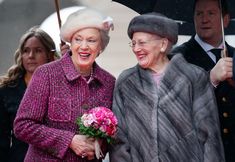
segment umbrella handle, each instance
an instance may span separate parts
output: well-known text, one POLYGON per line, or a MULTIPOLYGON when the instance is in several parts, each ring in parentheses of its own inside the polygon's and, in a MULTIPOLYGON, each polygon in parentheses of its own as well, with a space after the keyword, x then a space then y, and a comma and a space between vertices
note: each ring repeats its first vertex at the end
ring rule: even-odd
MULTIPOLYGON (((55 5, 56 9, 57 17, 59 26, 59 30, 61 27, 61 22, 60 13, 60 9, 58 0, 54 0, 55 5)), ((61 40, 61 46, 65 45, 65 42, 61 40)))
POLYGON ((227 57, 228 57, 227 52, 227 50, 225 46, 224 45, 224 49, 222 51, 222 58, 227 57))
MULTIPOLYGON (((222 58, 228 57, 227 51, 227 47, 226 49, 224 45, 224 49, 222 51, 222 58)), ((235 87, 235 81, 233 79, 229 78, 227 79, 226 79, 229 84, 234 87, 235 87)))

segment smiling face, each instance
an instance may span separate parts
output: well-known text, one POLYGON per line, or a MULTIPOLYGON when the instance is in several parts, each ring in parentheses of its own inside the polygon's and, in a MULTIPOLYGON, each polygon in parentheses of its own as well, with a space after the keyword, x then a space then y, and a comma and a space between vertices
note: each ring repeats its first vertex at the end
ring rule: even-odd
POLYGON ((78 70, 82 73, 90 73, 92 66, 95 61, 96 58, 99 54, 101 50, 101 35, 99 30, 95 28, 85 28, 76 32, 73 36, 71 42, 72 60, 77 70, 78 70))
MULTIPOLYGON (((218 44, 220 44, 222 40, 222 36, 221 17, 221 11, 219 8, 219 4, 217 0, 198 0, 195 7, 194 18, 195 28, 198 35, 202 40, 214 46, 218 46, 218 44)), ((229 22, 229 14, 228 16, 227 14, 223 16, 224 27, 227 27, 229 22)))
POLYGON ((39 66, 48 62, 49 60, 48 55, 45 48, 41 42, 35 37, 30 37, 25 43, 21 53, 22 53, 22 59, 23 65, 26 71, 26 74, 32 74, 38 66, 39 66))
POLYGON ((164 59, 166 58, 166 54, 165 54, 167 46, 168 41, 164 38, 159 37, 156 35, 148 33, 142 32, 135 32, 133 35, 131 46, 132 46, 132 49, 135 54, 139 64, 142 68, 146 68, 151 69, 154 71, 156 70, 157 66, 162 64, 164 59))

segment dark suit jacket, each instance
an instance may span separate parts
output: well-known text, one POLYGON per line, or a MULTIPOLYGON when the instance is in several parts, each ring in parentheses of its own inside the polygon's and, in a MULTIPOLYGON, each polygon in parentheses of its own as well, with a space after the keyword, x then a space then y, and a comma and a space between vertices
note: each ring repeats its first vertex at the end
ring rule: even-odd
POLYGON ((23 78, 20 78, 17 82, 17 86, 5 86, 0 88, 0 162, 23 162, 26 152, 27 152, 28 144, 25 143, 17 139, 13 133, 13 122, 21 100, 24 94, 26 87, 26 85, 23 78))
POLYGON ((233 80, 235 80, 235 53, 233 56, 233 80))
MULTIPOLYGON (((235 162, 235 88, 232 86, 226 81, 222 82, 221 82, 217 88, 215 88, 215 93, 217 101, 219 112, 220 121, 221 127, 221 133, 225 151, 226 162, 235 162)), ((213 68, 215 64, 213 61, 202 48, 195 40, 193 36, 189 41, 177 47, 173 50, 174 54, 179 52, 183 53, 186 60, 191 63, 199 66, 203 68, 207 71, 209 71, 213 68)), ((233 57, 235 52, 235 49, 226 43, 226 44, 228 51, 228 55, 229 57, 233 57)))

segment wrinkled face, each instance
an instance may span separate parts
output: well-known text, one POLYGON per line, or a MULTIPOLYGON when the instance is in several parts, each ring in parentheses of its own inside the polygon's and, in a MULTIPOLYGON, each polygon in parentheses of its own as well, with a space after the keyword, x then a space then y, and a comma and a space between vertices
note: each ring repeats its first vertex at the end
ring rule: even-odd
POLYGON ((84 28, 84 29, 77 31, 73 36, 71 41, 72 59, 74 64, 76 68, 81 69, 91 69, 94 62, 96 58, 99 54, 101 50, 101 37, 100 32, 98 29, 94 28, 84 28))
POLYGON ((38 66, 39 66, 48 62, 49 58, 47 56, 49 56, 49 54, 47 55, 46 49, 44 47, 40 41, 35 37, 31 37, 26 41, 24 46, 23 48, 22 55, 22 59, 23 65, 26 71, 26 73, 28 73, 32 74, 38 66))
MULTIPOLYGON (((136 56, 137 60, 139 64, 142 68, 155 69, 153 68, 157 65, 156 64, 160 59, 163 56, 160 51, 162 50, 163 46, 163 39, 165 38, 161 38, 156 35, 148 33, 142 32, 135 32, 133 35, 132 41, 131 43, 132 49, 136 56)), ((164 51, 162 52, 165 52, 165 48, 164 51)))
MULTIPOLYGON (((218 1, 214 0, 199 0, 196 5, 195 7, 194 18, 195 28, 197 33, 201 39, 210 44, 214 46, 218 45, 222 41, 222 37, 221 18, 221 10, 220 12, 218 1)), ((229 20, 229 16, 227 15, 226 14, 223 18, 224 23, 224 27, 227 27, 228 25, 229 20)))

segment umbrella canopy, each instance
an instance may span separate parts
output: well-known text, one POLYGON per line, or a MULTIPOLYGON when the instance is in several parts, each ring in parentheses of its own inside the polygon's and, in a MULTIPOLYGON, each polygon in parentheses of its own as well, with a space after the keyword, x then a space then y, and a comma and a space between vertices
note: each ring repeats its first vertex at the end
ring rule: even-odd
POLYGON ((193 1, 191 0, 147 0, 149 1, 143 0, 113 0, 126 6, 132 9, 138 13, 141 14, 155 11, 163 14, 175 20, 177 20, 191 22, 193 14, 193 1))
MULTIPOLYGON (((190 35, 194 33, 193 16, 193 11, 194 1, 192 0, 147 0, 149 1, 143 0, 112 0, 114 1, 122 4, 132 9, 138 13, 141 14, 155 11, 163 14, 173 19, 181 22, 179 30, 179 34, 190 35)), ((229 11, 231 18, 231 22, 227 29, 225 30, 225 34, 234 34, 235 32, 235 10, 229 10, 229 11)), ((227 0, 229 8, 230 7, 231 9, 231 6, 235 6, 235 0, 227 0)))

